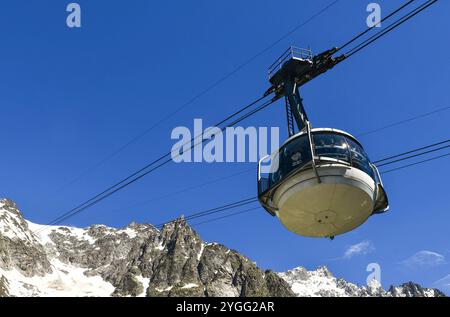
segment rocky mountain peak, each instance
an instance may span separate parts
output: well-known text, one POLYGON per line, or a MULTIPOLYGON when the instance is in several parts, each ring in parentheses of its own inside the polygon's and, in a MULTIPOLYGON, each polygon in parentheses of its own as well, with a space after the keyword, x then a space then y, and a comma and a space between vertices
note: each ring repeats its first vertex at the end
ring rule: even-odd
POLYGON ((440 291, 441 290, 424 288, 418 284, 411 282, 407 282, 397 287, 393 286, 389 289, 389 293, 396 297, 445 297, 445 294, 440 291))
POLYGON ((0 230, 1 234, 10 238, 11 239, 21 239, 30 243, 36 243, 35 238, 29 234, 28 226, 21 213, 18 209, 15 203, 9 199, 0 199, 0 230))
POLYGON ((9 200, 0 200, 0 296, 194 296, 439 296, 439 292, 422 288, 415 284, 405 284, 386 292, 380 287, 361 287, 334 277, 325 266, 311 272, 301 267, 282 273, 275 273, 269 270, 263 271, 253 262, 239 253, 220 244, 204 242, 196 231, 182 218, 164 225, 160 231, 152 225, 132 223, 123 228, 113 228, 102 225, 95 225, 84 229, 62 226, 45 227, 26 221, 14 203, 9 200))
POLYGON ((321 276, 331 278, 333 277, 333 275, 328 269, 326 266, 322 266, 318 267, 316 271, 319 276, 321 276))
POLYGON ((12 210, 15 210, 17 214, 21 214, 20 213, 17 209, 16 203, 11 200, 12 199, 6 198, 4 198, 0 199, 0 208, 10 209, 10 212, 15 212, 12 210))
POLYGON ((37 275, 42 276, 52 271, 44 249, 29 227, 27 223, 18 209, 15 203, 8 199, 2 199, 0 202, 0 268, 8 270, 14 269, 25 276, 30 277, 37 275))

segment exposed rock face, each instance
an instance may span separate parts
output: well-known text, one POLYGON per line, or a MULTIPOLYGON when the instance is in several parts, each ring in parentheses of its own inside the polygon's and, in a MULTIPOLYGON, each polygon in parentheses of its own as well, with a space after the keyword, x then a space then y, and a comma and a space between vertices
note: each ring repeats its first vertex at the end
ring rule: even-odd
POLYGON ((343 279, 338 279, 331 274, 326 267, 321 267, 314 271, 308 271, 301 267, 279 274, 291 287, 297 296, 338 297, 441 297, 446 295, 436 289, 423 288, 420 285, 409 282, 397 287, 392 286, 388 291, 384 290, 376 280, 372 280, 368 286, 358 286, 343 279))
POLYGON ((268 287, 271 291, 272 295, 278 297, 289 297, 296 296, 296 294, 292 291, 291 287, 284 279, 280 278, 279 274, 275 273, 270 270, 268 270, 264 273, 266 274, 266 279, 268 287))
POLYGON ((94 277, 101 278, 104 283, 109 284, 112 296, 278 296, 295 296, 289 286, 277 275, 271 272, 265 273, 248 259, 236 252, 218 244, 206 244, 190 226, 183 220, 168 224, 160 231, 150 225, 132 224, 122 229, 116 229, 103 226, 94 226, 84 229, 65 227, 55 227, 45 228, 25 221, 13 203, 7 200, 1 200, 0 206, 3 229, 0 233, 0 240, 3 244, 0 249, 1 258, 0 267, 6 274, 14 270, 19 271, 24 277, 45 276, 57 273, 52 281, 43 285, 35 285, 25 279, 21 282, 28 291, 26 295, 40 295, 41 288, 55 285, 62 289, 69 287, 70 283, 58 280, 58 274, 71 275, 70 268, 81 269, 84 278, 94 277))
POLYGON ((182 219, 169 224, 158 230, 153 226, 133 224, 121 229, 117 229, 99 225, 83 229, 67 227, 43 227, 24 220, 14 203, 8 200, 0 200, 0 296, 217 296, 419 296, 438 296, 440 292, 422 288, 415 284, 406 284, 386 292, 380 287, 360 287, 335 277, 324 267, 312 272, 301 268, 278 274, 269 270, 264 272, 251 261, 237 252, 219 244, 205 243, 193 229, 182 219))
POLYGON ((412 282, 407 282, 409 283, 405 283, 398 287, 391 286, 389 292, 392 296, 397 297, 445 297, 444 293, 437 289, 430 289, 424 288, 417 284, 412 282))
POLYGON ((3 199, 0 203, 0 267, 7 270, 12 269, 16 269, 25 276, 30 277, 37 275, 42 276, 52 271, 44 249, 38 241, 32 234, 28 227, 27 223, 24 219, 14 203, 7 199, 3 199))
POLYGON ((9 295, 8 284, 9 284, 7 279, 3 276, 0 276, 0 297, 8 297, 9 295))

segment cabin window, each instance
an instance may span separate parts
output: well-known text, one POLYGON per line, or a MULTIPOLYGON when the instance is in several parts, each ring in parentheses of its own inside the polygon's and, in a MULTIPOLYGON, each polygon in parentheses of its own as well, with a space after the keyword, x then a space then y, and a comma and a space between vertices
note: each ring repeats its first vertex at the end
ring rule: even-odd
POLYGON ((280 149, 279 154, 279 162, 278 170, 272 172, 270 179, 270 183, 274 184, 294 170, 302 167, 307 164, 311 162, 312 158, 309 142, 307 136, 303 136, 297 137, 280 149))
POLYGON ((347 143, 344 136, 338 134, 324 133, 320 133, 318 134, 314 134, 314 139, 316 155, 326 157, 332 158, 348 162, 350 163, 349 153, 347 143))
POLYGON ((347 141, 351 155, 351 162, 352 166, 361 170, 365 172, 369 175, 374 179, 375 179, 374 171, 370 165, 370 161, 367 155, 362 147, 350 138, 347 138, 347 141))

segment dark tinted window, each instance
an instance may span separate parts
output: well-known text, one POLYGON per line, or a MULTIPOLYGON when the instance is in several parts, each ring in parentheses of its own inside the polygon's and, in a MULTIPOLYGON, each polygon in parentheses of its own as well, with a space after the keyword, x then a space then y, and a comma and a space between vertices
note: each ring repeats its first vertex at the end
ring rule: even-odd
POLYGON ((367 155, 361 146, 351 139, 347 138, 348 143, 352 161, 352 166, 361 170, 365 172, 373 178, 375 178, 375 176, 368 157, 367 155))
MULTIPOLYGON (((348 162, 354 167, 363 171, 375 179, 375 174, 370 164, 370 160, 361 146, 350 138, 343 135, 330 132, 321 132, 313 135, 315 146, 316 155, 324 158, 326 157, 348 162)), ((269 180, 269 187, 273 185, 285 177, 294 170, 302 167, 311 162, 312 158, 308 137, 305 135, 294 139, 283 147, 278 151, 279 169, 271 172, 269 180)))
POLYGON ((311 161, 312 157, 308 140, 307 136, 301 136, 293 140, 280 149, 279 156, 279 166, 278 171, 274 171, 271 176, 271 185, 284 177, 292 171, 303 166, 311 161))
POLYGON ((345 161, 350 162, 348 148, 347 143, 344 136, 338 134, 324 133, 314 134, 315 151, 317 156, 321 156, 333 158, 345 161))

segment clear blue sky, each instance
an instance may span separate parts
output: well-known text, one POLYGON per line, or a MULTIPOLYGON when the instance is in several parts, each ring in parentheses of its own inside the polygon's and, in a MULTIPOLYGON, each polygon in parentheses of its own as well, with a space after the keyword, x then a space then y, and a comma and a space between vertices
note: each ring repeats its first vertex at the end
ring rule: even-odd
MULTIPOLYGON (((169 135, 176 125, 192 126, 193 117, 212 124, 258 96, 268 87, 266 68, 289 45, 310 46, 317 52, 339 45, 364 28, 368 1, 342 0, 328 11, 269 50, 240 71, 115 157, 69 186, 71 181, 213 82, 232 70, 326 5, 332 0, 278 1, 99 1, 78 1, 82 8, 82 29, 70 29, 65 25, 67 0, 8 0, 0 4, 0 112, 1 118, 0 195, 15 199, 28 219, 44 224, 169 150, 173 143, 169 135)), ((372 218, 360 228, 333 240, 303 238, 290 233, 262 210, 196 227, 204 240, 220 242, 245 254, 262 267, 281 271, 301 265, 312 269, 326 264, 334 274, 358 283, 365 283, 367 263, 377 262, 381 265, 383 286, 410 280, 429 285, 450 273, 450 266, 442 261, 408 267, 399 263, 422 250, 432 251, 450 259, 449 235, 450 212, 448 179, 450 175, 447 159, 403 170, 383 177, 391 205, 390 213, 372 218), (348 259, 341 258, 348 246, 369 240, 373 247, 371 252, 348 259)), ((448 89, 450 82, 449 1, 439 1, 437 5, 325 75, 304 87, 302 92, 310 118, 316 127, 335 127, 356 134, 449 105, 448 89)), ((64 224, 80 226, 102 223, 113 226, 123 226, 133 221, 157 224, 178 216, 239 200, 255 194, 255 172, 249 172, 214 184, 134 207, 129 206, 251 168, 254 164, 171 164, 150 175, 127 189, 64 224)), ((361 138, 369 155, 376 159, 448 138, 450 115, 448 111, 361 138)), ((285 118, 283 103, 279 102, 244 123, 253 126, 280 126, 284 134, 285 118)), ((385 14, 405 1, 380 1, 385 14)))

